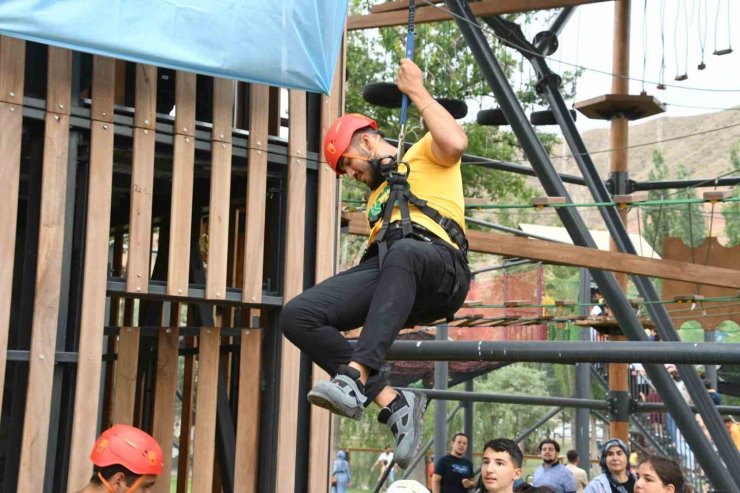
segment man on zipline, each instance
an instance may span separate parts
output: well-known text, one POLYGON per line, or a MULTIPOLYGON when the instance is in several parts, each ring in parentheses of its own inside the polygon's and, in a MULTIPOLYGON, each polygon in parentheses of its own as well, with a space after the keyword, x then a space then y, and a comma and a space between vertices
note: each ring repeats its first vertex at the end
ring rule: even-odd
POLYGON ((367 203, 367 215, 371 229, 368 247, 359 265, 336 275, 307 290, 289 302, 282 311, 280 325, 284 335, 334 378, 317 384, 307 396, 312 403, 343 416, 359 419, 364 407, 374 401, 381 409, 377 419, 390 427, 396 440, 394 459, 401 468, 407 467, 420 446, 426 397, 423 393, 393 390, 383 370, 385 354, 402 328, 431 322, 453 315, 466 298, 470 280, 464 225, 464 200, 460 164, 467 145, 467 137, 455 120, 426 90, 421 70, 411 60, 403 59, 399 67, 397 85, 417 107, 429 131, 404 154, 401 162, 397 164, 398 149, 384 139, 375 121, 360 114, 347 114, 337 119, 330 127, 324 141, 325 158, 335 172, 365 183, 371 190, 367 203), (362 331, 354 350, 340 332, 361 327, 362 331))

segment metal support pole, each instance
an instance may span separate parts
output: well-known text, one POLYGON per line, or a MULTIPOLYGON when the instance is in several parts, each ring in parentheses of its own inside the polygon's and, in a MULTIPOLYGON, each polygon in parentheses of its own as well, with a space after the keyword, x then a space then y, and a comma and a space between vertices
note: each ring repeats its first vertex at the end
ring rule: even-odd
MULTIPOLYGON (((667 342, 654 343, 630 341, 612 342, 525 341, 415 341, 403 340, 394 342, 386 355, 386 360, 445 361, 464 361, 535 362, 564 364, 580 362, 601 363, 619 362, 623 363, 640 362, 638 363, 737 364, 737 350, 732 344, 667 342)), ((357 345, 354 341, 350 345, 357 345)))
MULTIPOLYGON (((464 432, 468 438, 468 447, 465 454, 465 457, 472 462, 473 458, 474 445, 473 438, 474 434, 473 421, 473 401, 468 401, 463 404, 464 413, 463 417, 464 421, 464 432)), ((471 379, 466 381, 464 387, 466 392, 474 392, 474 387, 473 380, 471 379)))
MULTIPOLYGON (((717 371, 717 365, 707 364, 705 366, 705 379, 709 380, 712 386, 712 388, 717 389, 718 382, 717 371)), ((707 342, 716 342, 716 331, 712 328, 704 330, 704 340, 707 342)))
MULTIPOLYGON (((575 448, 579 455, 582 459, 582 463, 587 464, 590 458, 590 410, 580 408, 575 410, 575 448)), ((590 363, 576 363, 575 388, 575 397, 582 399, 591 399, 590 363)), ((590 303, 590 276, 587 269, 580 269, 580 282, 579 299, 581 315, 587 315, 588 307, 586 304, 590 303)), ((580 328, 579 341, 586 342, 590 341, 590 328, 580 328)), ((586 474, 590 473, 588 466, 586 474)))
MULTIPOLYGON (((434 456, 436 460, 445 455, 447 450, 447 401, 435 400, 434 441, 434 456)), ((435 361, 434 384, 436 390, 446 390, 448 387, 448 363, 445 361, 435 361)), ((448 326, 445 324, 436 327, 436 340, 442 342, 447 342, 448 334, 448 326)))
MULTIPOLYGON (((543 146, 537 137, 505 76, 467 3, 460 0, 446 0, 446 5, 456 17, 455 19, 509 123, 519 139, 548 196, 563 196, 570 201, 570 196, 555 171, 543 146)), ((688 406, 662 366, 648 365, 646 369, 653 383, 665 402, 671 406, 675 420, 714 486, 731 492, 740 493, 740 458, 733 446, 732 457, 725 446, 731 444, 728 434, 722 429, 723 437, 718 433, 712 433, 723 458, 738 477, 736 481, 728 469, 717 460, 712 445, 702 432, 688 406)), ((612 273, 594 270, 592 274, 624 332, 632 340, 646 340, 644 329, 612 273)), ((573 141, 574 134, 580 142, 580 137, 564 102, 559 96, 557 76, 547 71, 541 73, 538 87, 546 96, 569 144, 573 141)), ((557 213, 577 246, 597 247, 579 213, 571 208, 560 208, 557 213)), ((634 249, 618 216, 610 217, 617 212, 614 208, 601 208, 608 226, 620 250, 627 253, 634 253, 634 249)), ((666 340, 675 340, 676 335, 666 311, 661 305, 651 304, 650 313, 666 340)), ((602 189, 606 194, 605 201, 609 196, 596 171, 582 168, 590 188, 597 196, 602 189)), ((706 411, 704 402, 697 402, 702 409, 702 415, 710 431, 722 422, 716 410, 706 411)), ((657 294, 648 279, 641 283, 634 277, 643 298, 647 300, 658 300, 657 294)), ((679 370, 693 396, 702 400, 689 381, 692 368, 684 365, 679 370)), ((536 57, 531 60, 536 69, 548 67, 543 59, 536 57)), ((515 42, 531 51, 531 45, 521 37, 515 42)), ((572 149, 580 166, 584 156, 572 149)), ((505 23, 502 19, 494 18, 487 21, 505 23)), ((703 399, 712 404, 705 392, 703 399)), ((692 376, 699 381, 694 371, 692 376)))

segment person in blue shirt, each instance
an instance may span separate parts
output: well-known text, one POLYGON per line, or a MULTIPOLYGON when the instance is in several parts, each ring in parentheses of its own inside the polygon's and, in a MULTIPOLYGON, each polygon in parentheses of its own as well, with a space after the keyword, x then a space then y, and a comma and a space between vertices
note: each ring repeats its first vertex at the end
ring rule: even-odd
POLYGON ((548 486, 557 493, 576 493, 576 482, 570 470, 559 462, 560 443, 552 439, 545 439, 540 442, 539 447, 540 457, 544 463, 535 470, 532 486, 548 486))
POLYGON ((351 483, 351 477, 349 464, 346 459, 346 455, 344 451, 340 450, 337 454, 337 459, 334 461, 332 475, 332 493, 346 493, 351 483))

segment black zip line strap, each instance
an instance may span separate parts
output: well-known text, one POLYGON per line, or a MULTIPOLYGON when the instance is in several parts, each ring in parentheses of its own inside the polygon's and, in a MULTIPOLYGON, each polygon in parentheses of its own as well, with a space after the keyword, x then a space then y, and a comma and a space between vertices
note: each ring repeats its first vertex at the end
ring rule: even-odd
POLYGON ((431 241, 430 236, 435 236, 423 226, 413 223, 410 217, 409 203, 442 227, 467 260, 468 242, 462 229, 456 221, 443 215, 439 211, 428 205, 427 201, 419 198, 411 192, 407 180, 409 174, 411 170, 407 161, 401 161, 400 166, 392 155, 387 157, 375 160, 373 167, 381 173, 390 187, 389 195, 384 205, 383 224, 374 241, 378 246, 378 253, 379 267, 382 268, 383 261, 388 249, 386 235, 392 223, 391 218, 397 204, 401 214, 400 227, 403 239, 409 237, 425 241, 431 241), (380 164, 383 160, 386 164, 380 164))

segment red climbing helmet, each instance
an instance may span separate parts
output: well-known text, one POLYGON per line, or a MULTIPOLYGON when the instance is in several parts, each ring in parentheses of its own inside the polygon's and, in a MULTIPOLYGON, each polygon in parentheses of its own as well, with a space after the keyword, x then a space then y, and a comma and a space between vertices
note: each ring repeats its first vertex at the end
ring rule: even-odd
POLYGON ((103 432, 97 440, 89 457, 95 465, 102 468, 114 465, 120 465, 138 475, 160 475, 163 469, 163 453, 159 445, 152 436, 141 430, 131 426, 121 424, 117 424, 103 432))
POLYGON ((338 174, 344 174, 344 172, 337 171, 337 163, 348 148, 353 135, 357 130, 368 127, 378 131, 377 123, 370 118, 364 115, 356 113, 350 113, 337 118, 332 124, 326 134, 324 141, 324 153, 327 161, 333 170, 338 174))

